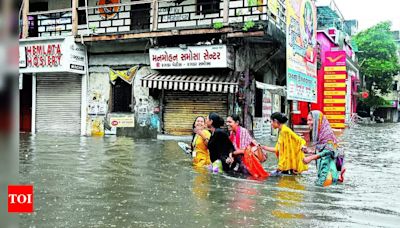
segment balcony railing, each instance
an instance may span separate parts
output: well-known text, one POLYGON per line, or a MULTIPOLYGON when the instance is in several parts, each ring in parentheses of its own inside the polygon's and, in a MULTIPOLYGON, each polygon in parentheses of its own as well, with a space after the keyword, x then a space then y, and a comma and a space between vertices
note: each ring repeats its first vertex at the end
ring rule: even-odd
MULTIPOLYGON (((168 31, 177 29, 218 28, 222 26, 227 27, 232 27, 238 30, 244 30, 248 29, 259 30, 263 29, 262 25, 269 21, 283 32, 285 32, 286 21, 285 12, 285 6, 283 0, 278 0, 278 9, 272 13, 268 6, 268 0, 259 1, 253 5, 249 5, 249 0, 232 0, 228 1, 220 0, 188 0, 184 1, 179 4, 172 1, 160 0, 156 1, 150 0, 139 1, 99 6, 78 7, 77 12, 78 16, 77 25, 78 34, 89 35, 93 35, 127 33, 139 33, 153 31, 168 31)), ((71 35, 73 26, 72 21, 73 9, 64 9, 40 12, 32 12, 28 14, 29 26, 29 37, 44 37, 66 35, 71 35)))

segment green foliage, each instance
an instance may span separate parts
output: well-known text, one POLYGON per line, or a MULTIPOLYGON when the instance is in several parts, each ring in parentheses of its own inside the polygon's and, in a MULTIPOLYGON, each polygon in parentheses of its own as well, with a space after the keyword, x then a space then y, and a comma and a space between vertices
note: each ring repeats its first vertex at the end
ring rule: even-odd
POLYGON ((248 4, 249 7, 256 6, 258 5, 258 1, 256 0, 247 0, 248 4))
POLYGON ((370 96, 366 99, 359 100, 365 105, 372 107, 376 107, 387 104, 387 101, 379 95, 384 95, 391 92, 393 76, 397 75, 400 69, 399 60, 397 54, 397 47, 391 32, 391 22, 382 22, 357 34, 354 40, 358 46, 359 52, 357 55, 359 59, 361 75, 365 76, 366 85, 366 89, 370 92, 370 96))
POLYGON ((92 31, 92 33, 95 33, 97 29, 97 26, 95 25, 89 25, 89 29, 93 30, 92 31))
POLYGON ((255 26, 255 22, 251 20, 250 21, 246 21, 242 29, 244 31, 249 31, 249 29, 253 28, 255 26))
POLYGON ((390 102, 386 100, 382 97, 376 94, 372 93, 373 94, 369 94, 369 97, 365 99, 363 98, 359 98, 358 101, 360 106, 365 107, 373 108, 374 109, 381 106, 387 106, 390 102))
POLYGON ((365 76, 366 86, 369 91, 374 90, 378 91, 383 95, 389 93, 393 80, 393 76, 397 74, 400 69, 398 58, 396 53, 397 49, 396 44, 390 30, 391 26, 391 22, 382 22, 366 30, 359 33, 355 36, 355 41, 360 52, 358 53, 359 61, 361 68, 361 74, 365 76))
POLYGON ((224 26, 222 22, 214 22, 213 27, 213 28, 218 30, 222 28, 224 27, 222 26, 224 26))

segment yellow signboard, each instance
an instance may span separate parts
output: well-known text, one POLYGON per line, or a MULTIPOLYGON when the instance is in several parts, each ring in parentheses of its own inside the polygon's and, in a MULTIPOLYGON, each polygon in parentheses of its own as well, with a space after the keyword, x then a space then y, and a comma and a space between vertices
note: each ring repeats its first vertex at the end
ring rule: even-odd
POLYGON ((346 93, 346 91, 324 91, 324 95, 336 96, 345 95, 346 93))
POLYGON ((327 75, 328 74, 324 75, 324 79, 346 79, 346 74, 337 74, 327 75))
POLYGON ((345 107, 324 107, 324 112, 339 111, 345 111, 345 107))
POLYGON ((345 124, 343 123, 330 123, 330 126, 333 128, 345 128, 345 124))
POLYGON ((346 66, 325 66, 324 69, 324 71, 346 71, 346 66))
POLYGON ((346 84, 344 83, 324 83, 325 88, 326 87, 330 87, 341 88, 346 87, 346 84))
POLYGON ((345 99, 324 99, 324 102, 325 104, 330 103, 340 104, 343 103, 343 104, 345 103, 345 99))
POLYGON ((326 117, 328 120, 333 119, 337 119, 335 120, 341 119, 345 119, 345 115, 326 115, 326 117))

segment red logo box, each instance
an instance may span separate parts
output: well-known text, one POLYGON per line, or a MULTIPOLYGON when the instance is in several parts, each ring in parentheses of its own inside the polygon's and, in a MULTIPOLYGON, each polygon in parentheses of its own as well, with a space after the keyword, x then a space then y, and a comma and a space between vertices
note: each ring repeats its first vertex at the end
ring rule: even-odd
POLYGON ((33 204, 34 200, 33 187, 32 185, 15 185, 13 186, 9 185, 8 188, 8 212, 17 213, 32 213, 33 211, 33 204))

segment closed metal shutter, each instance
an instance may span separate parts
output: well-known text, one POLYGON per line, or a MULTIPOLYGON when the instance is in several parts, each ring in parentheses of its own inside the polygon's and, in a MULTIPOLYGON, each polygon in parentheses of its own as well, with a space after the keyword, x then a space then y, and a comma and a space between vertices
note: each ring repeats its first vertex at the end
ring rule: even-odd
POLYGON ((36 132, 54 133, 80 134, 81 120, 81 104, 82 76, 75 74, 59 74, 55 75, 47 74, 37 74, 36 91, 37 92, 36 99, 36 132))
POLYGON ((215 112, 225 119, 226 119, 228 108, 228 94, 224 93, 208 93, 184 91, 165 91, 164 122, 164 129, 166 134, 175 135, 192 135, 192 127, 194 120, 197 116, 202 116, 206 117, 210 112, 215 112))

